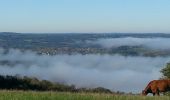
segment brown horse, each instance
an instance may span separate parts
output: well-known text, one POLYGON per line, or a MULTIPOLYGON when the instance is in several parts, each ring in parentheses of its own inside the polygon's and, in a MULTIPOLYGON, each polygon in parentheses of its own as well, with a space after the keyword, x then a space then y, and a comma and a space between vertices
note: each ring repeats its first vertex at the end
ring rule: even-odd
POLYGON ((147 95, 148 93, 152 93, 154 97, 155 93, 156 95, 157 93, 158 97, 160 92, 166 93, 164 92, 170 91, 170 80, 154 80, 150 82, 149 83, 146 88, 142 91, 142 95, 147 95))

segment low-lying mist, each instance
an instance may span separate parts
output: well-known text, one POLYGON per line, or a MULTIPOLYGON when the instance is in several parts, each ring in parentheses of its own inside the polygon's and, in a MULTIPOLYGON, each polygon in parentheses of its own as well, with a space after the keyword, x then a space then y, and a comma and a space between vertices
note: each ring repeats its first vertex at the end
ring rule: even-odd
POLYGON ((10 61, 4 65, 4 63, 0 65, 0 75, 16 75, 35 77, 48 80, 55 82, 62 82, 70 85, 73 84, 77 87, 87 87, 91 88, 96 87, 104 87, 110 89, 114 91, 118 91, 131 92, 138 93, 142 91, 150 80, 157 79, 161 77, 160 71, 169 60, 170 62, 170 57, 154 57, 156 58, 148 57, 133 57, 129 56, 125 57, 120 55, 96 55, 92 54, 88 55, 79 55, 81 54, 73 55, 56 55, 52 56, 44 55, 39 55, 33 52, 29 51, 22 52, 19 50, 10 49, 8 53, 4 53, 3 48, 0 52, 0 62, 6 61, 10 61))
POLYGON ((99 39, 95 41, 87 41, 87 43, 96 44, 103 46, 101 47, 109 48, 113 47, 128 46, 142 46, 152 49, 165 50, 170 49, 170 38, 141 38, 129 37, 125 37, 123 38, 105 38, 99 39))

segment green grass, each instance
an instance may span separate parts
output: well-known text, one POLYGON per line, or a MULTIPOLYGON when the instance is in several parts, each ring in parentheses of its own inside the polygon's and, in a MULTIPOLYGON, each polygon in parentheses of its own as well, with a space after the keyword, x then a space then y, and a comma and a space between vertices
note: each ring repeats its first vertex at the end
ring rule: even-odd
POLYGON ((58 92, 41 92, 25 91, 26 92, 22 91, 8 91, 2 90, 4 91, 0 91, 0 100, 170 100, 170 97, 166 96, 159 96, 161 97, 155 96, 156 97, 148 96, 140 96, 124 95, 119 95, 105 94, 89 93, 74 93, 58 92))

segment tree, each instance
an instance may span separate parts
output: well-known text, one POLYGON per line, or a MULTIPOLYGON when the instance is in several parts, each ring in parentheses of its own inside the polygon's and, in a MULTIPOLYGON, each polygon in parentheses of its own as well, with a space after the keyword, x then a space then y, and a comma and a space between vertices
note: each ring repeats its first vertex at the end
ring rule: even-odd
POLYGON ((170 63, 167 63, 166 67, 161 70, 161 74, 162 73, 164 78, 170 78, 170 63))

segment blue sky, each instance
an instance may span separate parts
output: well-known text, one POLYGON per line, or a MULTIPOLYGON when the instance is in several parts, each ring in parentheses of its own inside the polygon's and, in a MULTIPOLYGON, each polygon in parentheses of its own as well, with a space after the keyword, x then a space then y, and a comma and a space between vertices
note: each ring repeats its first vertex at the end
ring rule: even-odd
POLYGON ((96 32, 100 33, 105 32, 131 32, 136 33, 134 32, 140 33, 145 32, 157 32, 170 33, 170 0, 0 0, 0 31, 20 32, 31 33, 29 32, 42 33, 46 33, 48 32, 53 33, 57 32, 58 33, 63 32, 61 33, 68 32, 77 32, 75 33, 82 32, 96 32))

